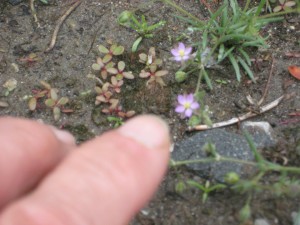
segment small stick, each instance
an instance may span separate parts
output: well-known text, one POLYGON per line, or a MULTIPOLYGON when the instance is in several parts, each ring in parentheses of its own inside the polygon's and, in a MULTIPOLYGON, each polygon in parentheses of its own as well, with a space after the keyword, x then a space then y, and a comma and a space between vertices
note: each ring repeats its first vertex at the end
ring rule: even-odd
POLYGON ((190 127, 189 126, 188 131, 199 130, 207 130, 209 129, 222 127, 234 124, 247 119, 263 113, 277 106, 281 101, 284 97, 283 95, 272 102, 262 107, 259 114, 251 112, 249 112, 238 117, 235 117, 229 120, 220 122, 219 123, 215 123, 211 126, 205 125, 198 125, 194 127, 190 127))
POLYGON ((71 13, 74 10, 81 4, 81 2, 80 0, 76 2, 61 16, 61 17, 58 21, 53 33, 49 47, 44 51, 47 52, 48 52, 52 50, 55 45, 57 37, 59 31, 61 26, 65 20, 71 13))
POLYGON ((270 81, 273 73, 275 61, 273 57, 271 67, 268 79, 265 87, 264 92, 261 98, 258 102, 258 106, 260 106, 262 104, 266 97, 268 92, 270 81))
POLYGON ((32 15, 34 19, 34 21, 37 25, 38 29, 40 26, 40 24, 38 20, 36 11, 34 5, 34 1, 36 0, 30 0, 30 8, 32 15))

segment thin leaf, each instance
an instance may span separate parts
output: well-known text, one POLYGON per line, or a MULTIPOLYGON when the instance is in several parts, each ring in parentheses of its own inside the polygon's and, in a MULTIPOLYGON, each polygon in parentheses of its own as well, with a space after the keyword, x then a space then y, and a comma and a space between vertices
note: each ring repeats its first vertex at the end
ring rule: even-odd
POLYGON ((230 52, 228 55, 230 61, 235 71, 237 81, 239 81, 240 83, 241 78, 240 69, 238 63, 232 53, 230 52))
POLYGON ((141 42, 143 38, 144 37, 138 37, 140 38, 136 39, 132 46, 132 52, 136 52, 138 48, 138 47, 141 42))
POLYGON ((238 48, 238 51, 242 54, 246 61, 249 66, 251 66, 251 60, 249 56, 246 51, 245 52, 242 48, 238 48))
POLYGON ((247 64, 242 58, 238 56, 238 60, 241 65, 248 75, 253 82, 256 83, 256 81, 255 81, 253 73, 250 68, 247 64))
POLYGON ((213 89, 211 81, 205 69, 203 69, 203 73, 204 79, 210 90, 212 90, 213 89))
POLYGON ((225 59, 235 48, 234 46, 232 47, 226 51, 223 55, 223 59, 222 57, 220 61, 218 61, 218 63, 225 59))

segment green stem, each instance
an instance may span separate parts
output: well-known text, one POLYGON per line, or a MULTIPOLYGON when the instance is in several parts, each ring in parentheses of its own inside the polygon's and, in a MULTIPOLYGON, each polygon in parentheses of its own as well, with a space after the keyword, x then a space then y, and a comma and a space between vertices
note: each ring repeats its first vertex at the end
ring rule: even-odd
POLYGON ((246 4, 243 11, 246 12, 248 10, 250 2, 251 2, 251 0, 247 0, 246 4))
POLYGON ((196 21, 202 26, 204 25, 204 22, 199 19, 182 8, 180 7, 171 0, 160 0, 163 2, 173 7, 180 12, 185 15, 196 21))
POLYGON ((220 162, 231 162, 243 164, 253 166, 257 166, 257 163, 243 160, 233 158, 223 157, 218 158, 220 159, 211 158, 201 159, 191 160, 175 161, 171 163, 171 166, 178 166, 195 163, 203 163, 220 162))
POLYGON ((271 13, 272 14, 268 14, 261 16, 256 17, 259 19, 263 19, 273 17, 284 15, 291 13, 299 13, 300 11, 300 9, 296 8, 297 9, 292 9, 279 12, 271 13))
POLYGON ((196 88, 195 93, 198 93, 200 88, 201 80, 202 80, 204 67, 203 66, 200 70, 199 74, 196 88))

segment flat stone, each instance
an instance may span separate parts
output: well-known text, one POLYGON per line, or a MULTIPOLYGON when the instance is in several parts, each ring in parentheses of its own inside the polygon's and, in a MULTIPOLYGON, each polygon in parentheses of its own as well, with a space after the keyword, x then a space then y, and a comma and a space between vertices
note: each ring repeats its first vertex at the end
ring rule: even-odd
POLYGON ((278 143, 278 139, 275 132, 271 126, 268 122, 261 121, 259 122, 246 121, 241 124, 241 128, 243 131, 247 131, 252 137, 254 141, 255 146, 259 149, 275 147, 278 143))
MULTIPOLYGON (((216 146, 216 150, 218 154, 225 157, 229 157, 242 160, 251 161, 255 158, 244 136, 234 133, 225 131, 224 129, 214 129, 210 130, 204 131, 199 132, 192 136, 178 143, 175 143, 173 152, 172 153, 172 159, 176 161, 204 159, 208 157, 203 149, 203 146, 210 141, 212 143, 216 146)), ((230 172, 234 172, 238 173, 242 177, 247 177, 253 174, 254 170, 252 166, 245 166, 244 164, 228 162, 214 162, 212 163, 198 163, 188 164, 187 167, 195 171, 199 176, 215 180, 219 182, 223 182, 226 174, 230 172)))
POLYGON ((9 3, 14 6, 19 4, 24 1, 22 0, 8 0, 9 3))

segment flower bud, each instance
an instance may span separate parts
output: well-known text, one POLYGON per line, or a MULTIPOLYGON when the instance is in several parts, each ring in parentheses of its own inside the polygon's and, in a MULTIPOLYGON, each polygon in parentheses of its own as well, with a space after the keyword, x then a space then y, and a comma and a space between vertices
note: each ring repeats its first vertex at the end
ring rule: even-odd
POLYGON ((132 12, 131 12, 127 10, 124 11, 120 14, 118 18, 118 22, 119 24, 123 24, 127 23, 130 19, 132 15, 132 12))
POLYGON ((226 174, 225 179, 224 179, 226 183, 230 184, 234 184, 238 182, 240 178, 238 174, 234 172, 230 172, 226 174))
POLYGON ((186 80, 187 76, 187 74, 183 71, 178 71, 175 73, 175 77, 176 81, 180 83, 186 80))

